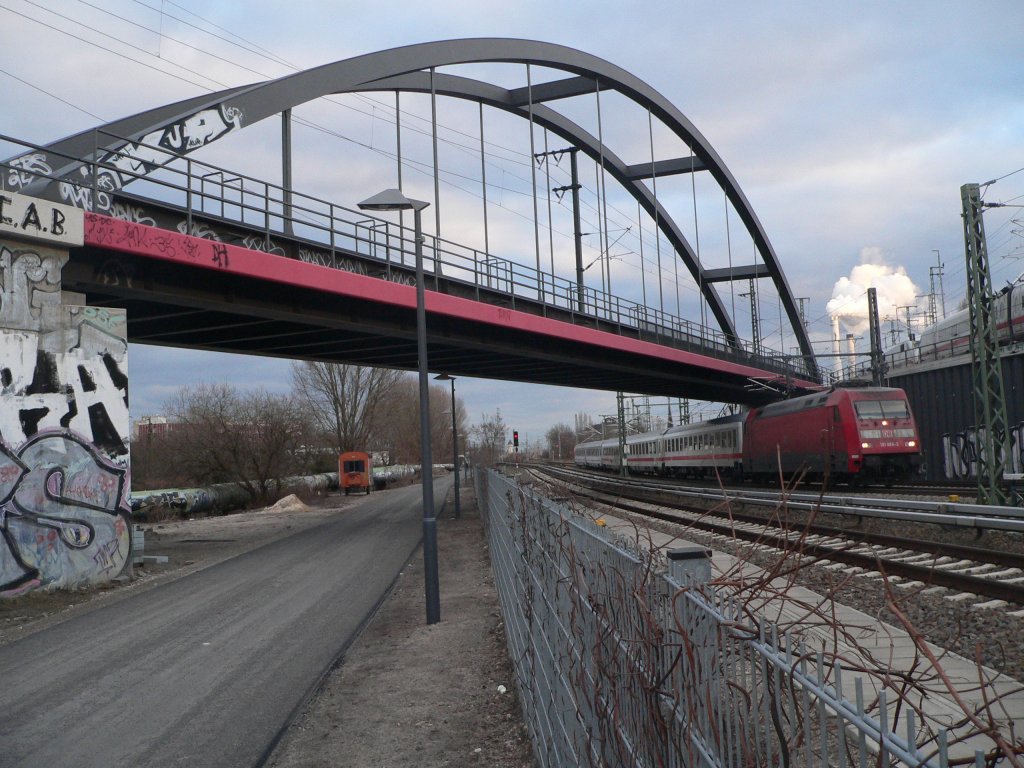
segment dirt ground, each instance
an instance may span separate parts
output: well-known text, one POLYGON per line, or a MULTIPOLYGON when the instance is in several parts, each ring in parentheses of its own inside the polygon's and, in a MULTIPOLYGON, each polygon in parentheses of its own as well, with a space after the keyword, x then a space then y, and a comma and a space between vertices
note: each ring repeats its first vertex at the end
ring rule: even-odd
POLYGON ((449 519, 452 505, 448 504, 438 525, 441 622, 426 626, 422 558, 418 555, 408 564, 392 594, 276 750, 268 764, 274 768, 384 768, 482 765, 500 768, 525 768, 535 765, 521 715, 488 558, 485 539, 470 488, 462 492, 462 519, 449 519))
MULTIPOLYGON (((278 768, 428 766, 488 765, 503 768, 525 768, 535 765, 521 715, 483 532, 470 487, 462 489, 462 519, 450 519, 452 504, 446 505, 438 526, 441 599, 441 623, 425 625, 422 558, 418 552, 403 571, 389 597, 289 728, 267 764, 278 768)), ((5 644, 81 613, 88 612, 301 530, 367 502, 367 498, 332 494, 315 500, 220 517, 143 524, 146 554, 168 557, 166 564, 149 561, 131 577, 97 588, 28 595, 0 602, 0 644, 5 644)))

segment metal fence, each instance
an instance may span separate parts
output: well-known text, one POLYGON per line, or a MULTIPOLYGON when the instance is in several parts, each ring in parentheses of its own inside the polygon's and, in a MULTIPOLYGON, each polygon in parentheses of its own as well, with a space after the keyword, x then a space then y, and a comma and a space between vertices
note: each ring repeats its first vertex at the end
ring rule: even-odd
MULTIPOLYGON (((735 596, 727 597, 679 570, 667 569, 648 553, 613 539, 606 529, 572 512, 568 505, 541 497, 496 472, 476 472, 476 490, 488 536, 491 558, 525 717, 541 766, 859 766, 913 766, 943 768, 949 764, 946 732, 917 729, 913 707, 899 707, 895 696, 864 684, 864 679, 833 656, 809 650, 765 621, 756 621, 735 596)), ((988 765, 980 753, 974 754, 975 765, 988 765)))

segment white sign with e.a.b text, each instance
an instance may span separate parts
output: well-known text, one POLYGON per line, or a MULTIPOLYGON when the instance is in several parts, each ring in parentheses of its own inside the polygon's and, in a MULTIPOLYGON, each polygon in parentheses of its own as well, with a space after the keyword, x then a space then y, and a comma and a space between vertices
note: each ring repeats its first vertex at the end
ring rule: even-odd
POLYGON ((69 246, 80 246, 84 244, 84 213, 81 209, 7 191, 0 191, 0 235, 7 235, 69 246))

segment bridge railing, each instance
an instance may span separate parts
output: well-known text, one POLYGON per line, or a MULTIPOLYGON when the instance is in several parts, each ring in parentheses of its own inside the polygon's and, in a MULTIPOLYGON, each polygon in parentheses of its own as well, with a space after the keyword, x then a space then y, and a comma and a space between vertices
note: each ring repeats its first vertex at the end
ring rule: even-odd
MULTIPOLYGON (((11 147, 10 160, 0 165, 3 189, 28 192, 42 179, 58 180, 60 200, 86 209, 147 224, 160 225, 143 206, 151 201, 183 216, 176 226, 183 234, 223 240, 219 226, 244 228, 235 238, 244 247, 287 256, 285 243, 298 245, 298 258, 351 271, 368 272, 398 282, 412 282, 414 239, 410 217, 395 222, 366 216, 363 212, 182 155, 158 145, 129 141, 119 152, 105 152, 99 147, 128 140, 97 130, 90 158, 56 157, 54 152, 0 134, 0 147, 11 147), (83 161, 80 172, 62 176, 64 166, 83 161)), ((463 284, 476 299, 558 316, 673 347, 743 363, 783 375, 813 378, 804 360, 778 353, 681 317, 480 250, 424 233, 424 269, 436 289, 442 280, 463 284)))

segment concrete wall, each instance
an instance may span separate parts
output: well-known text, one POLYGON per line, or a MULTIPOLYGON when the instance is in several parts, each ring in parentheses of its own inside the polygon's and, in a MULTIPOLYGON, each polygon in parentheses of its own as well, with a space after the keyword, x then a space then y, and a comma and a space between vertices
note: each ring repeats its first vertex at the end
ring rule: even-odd
POLYGON ((108 580, 120 574, 130 563, 129 489, 130 485, 126 320, 124 311, 75 305, 82 298, 60 294, 60 271, 67 259, 67 250, 0 236, 0 597, 11 597, 33 589, 66 587, 108 580))

